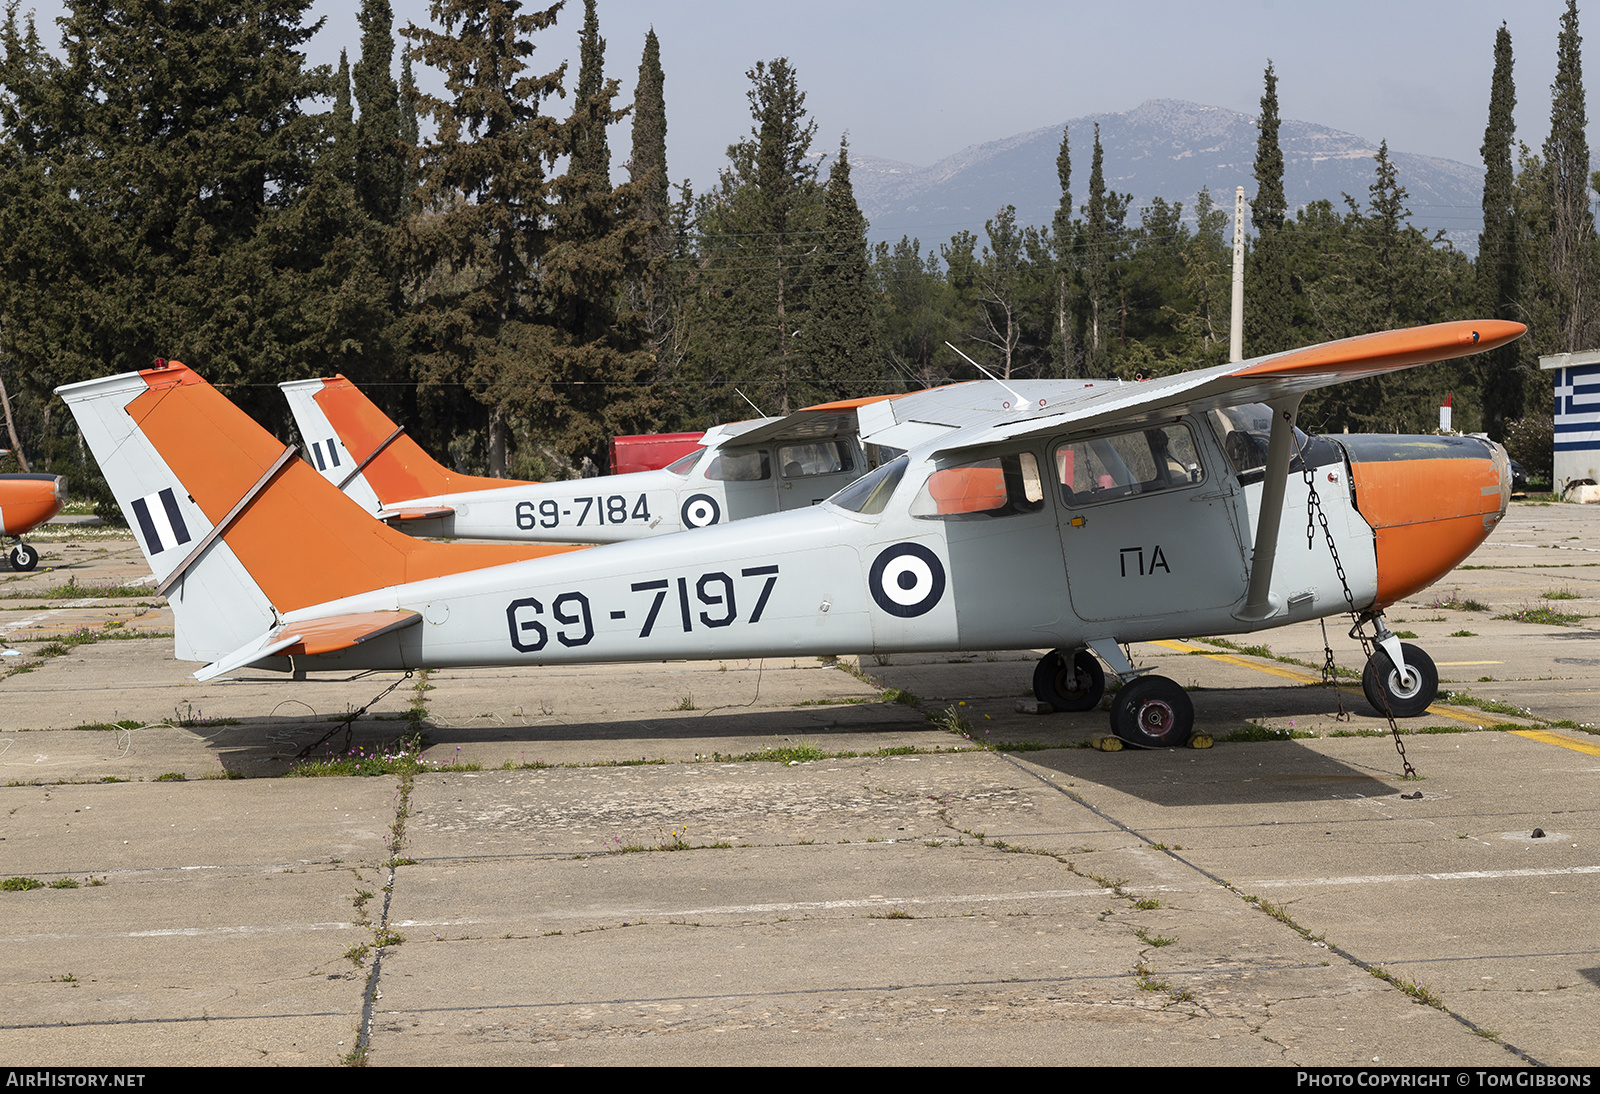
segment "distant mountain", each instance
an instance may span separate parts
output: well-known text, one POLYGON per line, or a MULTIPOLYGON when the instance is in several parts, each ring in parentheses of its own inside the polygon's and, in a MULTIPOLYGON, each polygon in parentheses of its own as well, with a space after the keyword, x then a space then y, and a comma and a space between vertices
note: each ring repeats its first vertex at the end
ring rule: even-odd
MULTIPOLYGON (((851 152, 852 180, 858 202, 870 223, 870 239, 896 241, 904 235, 920 238, 926 251, 965 228, 985 242, 983 224, 1006 204, 1015 205, 1021 224, 1049 225, 1060 198, 1055 164, 1062 126, 1056 125, 969 147, 925 168, 851 152)), ((1256 191, 1253 169, 1258 132, 1255 116, 1178 100, 1150 100, 1130 111, 1070 119, 1073 200, 1080 207, 1086 202, 1095 122, 1100 125, 1107 188, 1134 195, 1131 218, 1155 196, 1183 202, 1187 218, 1202 185, 1231 216, 1235 186, 1245 186, 1247 201, 1256 191)), ((1348 193, 1366 207, 1379 142, 1303 121, 1283 120, 1279 139, 1285 161, 1285 192, 1291 210, 1324 197, 1343 210, 1341 194, 1348 193)), ((1428 231, 1443 229, 1457 248, 1475 256, 1481 225, 1482 167, 1389 149, 1400 183, 1407 191, 1412 224, 1428 231)))

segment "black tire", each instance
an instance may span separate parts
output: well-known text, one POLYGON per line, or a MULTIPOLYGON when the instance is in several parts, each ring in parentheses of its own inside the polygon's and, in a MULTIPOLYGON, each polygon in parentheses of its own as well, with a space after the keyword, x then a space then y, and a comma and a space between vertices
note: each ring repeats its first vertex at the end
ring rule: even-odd
POLYGON ((1142 748, 1169 748, 1183 746, 1192 734, 1194 717, 1192 704, 1183 688, 1168 678, 1157 676, 1142 676, 1128 683, 1117 695, 1112 706, 1110 718, 1113 733, 1121 740, 1132 746, 1142 748))
POLYGON ((1398 719, 1419 716, 1437 699, 1438 689, 1437 670, 1430 656, 1417 646, 1405 642, 1401 647, 1407 667, 1415 672, 1415 678, 1408 688, 1402 680, 1390 657, 1380 648, 1375 649, 1364 670, 1362 681, 1363 691, 1369 703, 1380 715, 1385 713, 1385 699, 1389 713, 1398 719))
POLYGON ((13 570, 21 572, 28 572, 34 570, 38 564, 40 555, 37 550, 28 545, 19 543, 9 552, 9 559, 13 570))
POLYGON ((1074 689, 1068 686, 1069 677, 1067 656, 1062 650, 1053 650, 1037 663, 1033 678, 1034 694, 1038 700, 1050 704, 1057 712, 1078 712, 1092 710, 1098 705, 1105 692, 1105 674, 1097 659, 1088 650, 1078 650, 1072 656, 1071 664, 1076 667, 1078 687, 1074 689))

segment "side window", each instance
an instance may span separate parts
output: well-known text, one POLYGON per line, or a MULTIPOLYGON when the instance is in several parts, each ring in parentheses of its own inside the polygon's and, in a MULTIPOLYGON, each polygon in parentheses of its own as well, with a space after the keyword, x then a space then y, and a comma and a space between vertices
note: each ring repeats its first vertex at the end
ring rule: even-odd
POLYGON ((718 454, 707 468, 705 478, 715 481, 758 481, 771 479, 771 463, 769 453, 763 450, 732 453, 724 452, 718 454))
POLYGON ((1031 451, 937 469, 928 477, 911 506, 910 515, 922 519, 965 520, 994 518, 1038 511, 1043 508, 1043 488, 1036 458, 1031 451))
POLYGON ((793 478, 839 473, 853 470, 853 457, 849 450, 835 440, 783 446, 778 449, 778 461, 782 477, 793 478))
POLYGON ((1163 427, 1154 427, 1135 432, 1068 443, 1056 447, 1054 458, 1063 501, 1071 505, 1093 504, 1100 501, 1180 487, 1204 481, 1204 472, 1191 432, 1181 424, 1163 427))

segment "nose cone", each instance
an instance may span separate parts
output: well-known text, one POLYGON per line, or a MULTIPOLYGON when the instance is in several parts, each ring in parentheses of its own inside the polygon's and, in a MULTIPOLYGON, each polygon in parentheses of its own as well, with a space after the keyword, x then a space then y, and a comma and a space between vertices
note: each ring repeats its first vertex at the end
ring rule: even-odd
POLYGON ((1382 608, 1435 582, 1471 554, 1500 521, 1509 506, 1511 475, 1505 449, 1491 442, 1463 437, 1383 435, 1355 435, 1337 438, 1350 458, 1356 507, 1375 532, 1378 582, 1375 606, 1382 608))
POLYGON ((34 473, 0 475, 0 534, 11 536, 21 535, 55 516, 61 508, 65 495, 65 480, 55 475, 34 473))

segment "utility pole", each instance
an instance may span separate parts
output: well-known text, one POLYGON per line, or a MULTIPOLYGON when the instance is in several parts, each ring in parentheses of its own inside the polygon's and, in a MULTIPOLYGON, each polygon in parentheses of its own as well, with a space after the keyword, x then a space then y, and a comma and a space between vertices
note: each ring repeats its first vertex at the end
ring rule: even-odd
POLYGON ((1243 222, 1246 209, 1245 190, 1239 185, 1236 189, 1233 241, 1233 256, 1230 345, 1230 362, 1242 361, 1243 339, 1244 291, 1244 235, 1243 222))

